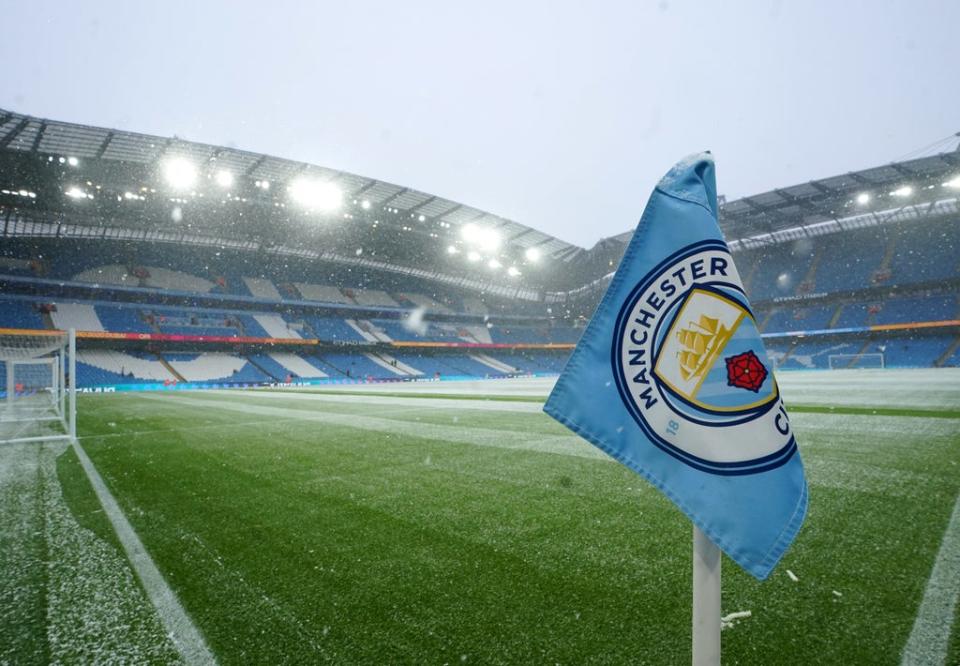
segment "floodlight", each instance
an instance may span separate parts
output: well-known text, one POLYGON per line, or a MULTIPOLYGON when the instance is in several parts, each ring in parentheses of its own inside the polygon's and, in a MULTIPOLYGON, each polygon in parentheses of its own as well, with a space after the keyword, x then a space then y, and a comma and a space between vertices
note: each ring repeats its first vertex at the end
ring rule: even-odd
POLYGON ((899 188, 890 193, 891 195, 899 197, 906 197, 910 196, 913 192, 913 188, 907 185, 899 188))
POLYGON ((71 167, 77 167, 79 163, 79 161, 77 157, 70 156, 72 157, 68 157, 67 162, 71 167))
POLYGON ((526 249, 525 254, 526 259, 532 262, 536 262, 540 260, 541 256, 541 253, 539 249, 535 247, 530 247, 526 249))
POLYGON ((958 175, 943 184, 946 187, 950 187, 956 189, 960 189, 960 175, 958 175))
POLYGON ((491 258, 488 263, 488 267, 495 270, 500 268, 503 265, 495 258, 491 258))
POLYGON ((870 200, 870 195, 867 193, 859 193, 856 198, 856 202, 861 205, 867 204, 870 200))
POLYGON ((426 219, 426 217, 422 214, 418 216, 418 221, 420 222, 424 222, 426 219))
POLYGON ((334 184, 330 182, 310 179, 305 177, 294 180, 288 188, 293 199, 298 203, 310 209, 328 211, 338 209, 342 202, 342 191, 334 184))
POLYGON ((449 245, 447 249, 447 253, 451 255, 454 255, 459 253, 459 249, 454 245, 449 245))
POLYGON ((510 266, 507 270, 508 275, 512 277, 516 277, 522 274, 516 266, 510 266))
POLYGON ((86 196, 85 192, 78 187, 74 186, 66 190, 66 195, 72 198, 77 199, 85 198, 86 196))
POLYGON ((175 189, 181 190, 190 188, 195 182, 197 177, 197 169, 195 165, 186 159, 177 157, 167 160, 163 166, 163 174, 168 184, 175 189))
POLYGON ((478 242, 481 248, 485 250, 496 250, 501 245, 501 236, 495 229, 481 229, 478 239, 478 242))
POLYGON ((461 228, 461 237, 468 242, 473 243, 478 241, 481 231, 474 223, 469 223, 461 228))
POLYGON ((232 173, 226 170, 221 170, 216 173, 215 179, 218 185, 224 188, 229 188, 233 185, 234 181, 234 177, 232 173))
POLYGON ((366 210, 370 210, 371 204, 369 200, 363 200, 361 204, 362 209, 366 210))
POLYGON ((478 252, 474 251, 470 251, 467 255, 467 259, 471 262, 475 262, 479 261, 482 257, 478 252))

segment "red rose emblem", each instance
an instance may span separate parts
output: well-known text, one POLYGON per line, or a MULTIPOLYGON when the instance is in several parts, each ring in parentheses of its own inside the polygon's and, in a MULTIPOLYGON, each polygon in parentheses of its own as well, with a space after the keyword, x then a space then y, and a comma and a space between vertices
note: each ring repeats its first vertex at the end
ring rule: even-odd
POLYGON ((768 374, 767 370, 753 351, 748 351, 741 354, 726 358, 728 385, 753 391, 758 392, 768 374))

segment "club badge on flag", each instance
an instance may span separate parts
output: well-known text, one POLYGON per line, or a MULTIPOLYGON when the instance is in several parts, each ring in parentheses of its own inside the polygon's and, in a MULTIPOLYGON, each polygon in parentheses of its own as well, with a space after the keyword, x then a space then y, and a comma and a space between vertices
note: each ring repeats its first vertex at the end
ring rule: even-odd
POLYGON ((714 165, 709 153, 682 160, 657 185, 610 286, 543 409, 548 414, 657 486, 718 546, 747 571, 761 580, 767 577, 797 534, 806 513, 807 487, 796 441, 739 275, 719 228, 714 165))

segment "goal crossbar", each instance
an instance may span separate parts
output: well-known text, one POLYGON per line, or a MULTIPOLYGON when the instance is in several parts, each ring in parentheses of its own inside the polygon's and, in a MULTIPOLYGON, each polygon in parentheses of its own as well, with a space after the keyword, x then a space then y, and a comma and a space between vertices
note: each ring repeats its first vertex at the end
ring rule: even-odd
POLYGON ((866 352, 864 353, 842 354, 830 354, 828 357, 828 366, 830 370, 841 369, 885 369, 885 358, 883 352, 866 352))
POLYGON ((75 331, 33 331, 14 329, 0 329, 0 417, 0 444, 74 438, 76 433, 76 338, 75 331))

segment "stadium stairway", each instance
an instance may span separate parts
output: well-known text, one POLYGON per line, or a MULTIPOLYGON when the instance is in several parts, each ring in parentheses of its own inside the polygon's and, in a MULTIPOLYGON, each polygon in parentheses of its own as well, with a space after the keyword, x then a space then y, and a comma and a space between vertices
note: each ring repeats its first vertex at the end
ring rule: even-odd
POLYGON ((761 333, 766 331, 766 327, 776 311, 776 308, 772 308, 766 312, 763 318, 758 327, 758 329, 761 333))
POLYGON ((498 373, 508 374, 517 372, 516 368, 491 357, 485 354, 470 354, 469 358, 481 364, 490 368, 498 373))
POLYGON ((779 362, 779 366, 783 366, 787 362, 791 355, 798 345, 796 344, 790 344, 787 348, 779 362))
POLYGON ((866 353, 870 348, 872 344, 872 341, 868 339, 864 343, 852 357, 850 361, 844 368, 852 368, 856 367, 856 365, 862 354, 866 353))
POLYGON ((268 352, 270 353, 249 355, 248 359, 267 374, 282 382, 289 376, 297 378, 326 378, 328 374, 300 355, 288 352, 268 352))
POLYGON ((187 381, 164 357, 161 353, 156 354, 159 361, 166 369, 169 372, 179 381, 183 382, 187 381))
POLYGON ((258 314, 252 316, 253 320, 267 333, 267 337, 286 339, 296 339, 301 337, 297 332, 291 329, 288 323, 281 315, 269 314, 258 314))
POLYGON ((370 353, 365 353, 364 356, 387 370, 399 376, 424 376, 423 372, 391 356, 381 352, 372 352, 370 353))
POLYGON ((754 276, 761 262, 755 260, 751 264, 747 274, 743 282, 743 286, 745 291, 749 294, 750 292, 750 288, 752 284, 754 276))
POLYGON ((346 323, 364 340, 372 342, 392 342, 392 339, 381 329, 368 320, 345 319, 346 323))
POLYGON ((274 381, 280 382, 284 381, 287 373, 283 372, 283 368, 275 363, 269 363, 270 359, 266 355, 256 354, 247 354, 244 357, 252 366, 274 381))
POLYGON ((815 283, 817 271, 820 263, 822 254, 820 252, 816 252, 802 281, 797 286, 796 292, 799 296, 800 289, 802 285, 807 285, 810 290, 813 291, 813 287, 815 283))
POLYGON ((311 355, 309 360, 329 376, 338 377, 344 377, 348 375, 344 370, 330 362, 330 361, 322 357, 315 355, 311 355))
POLYGON ((836 308, 827 325, 827 328, 830 329, 835 327, 843 312, 844 304, 840 303, 842 304, 837 305, 836 308))
POLYGON ((934 367, 944 367, 958 350, 960 347, 960 335, 954 339, 954 340, 947 348, 944 353, 939 356, 934 363, 934 367))
POLYGON ((341 375, 356 379, 363 379, 367 377, 383 378, 388 377, 396 377, 399 373, 392 368, 386 368, 380 364, 373 361, 364 354, 353 354, 325 353, 319 358, 324 364, 333 368, 341 375))

